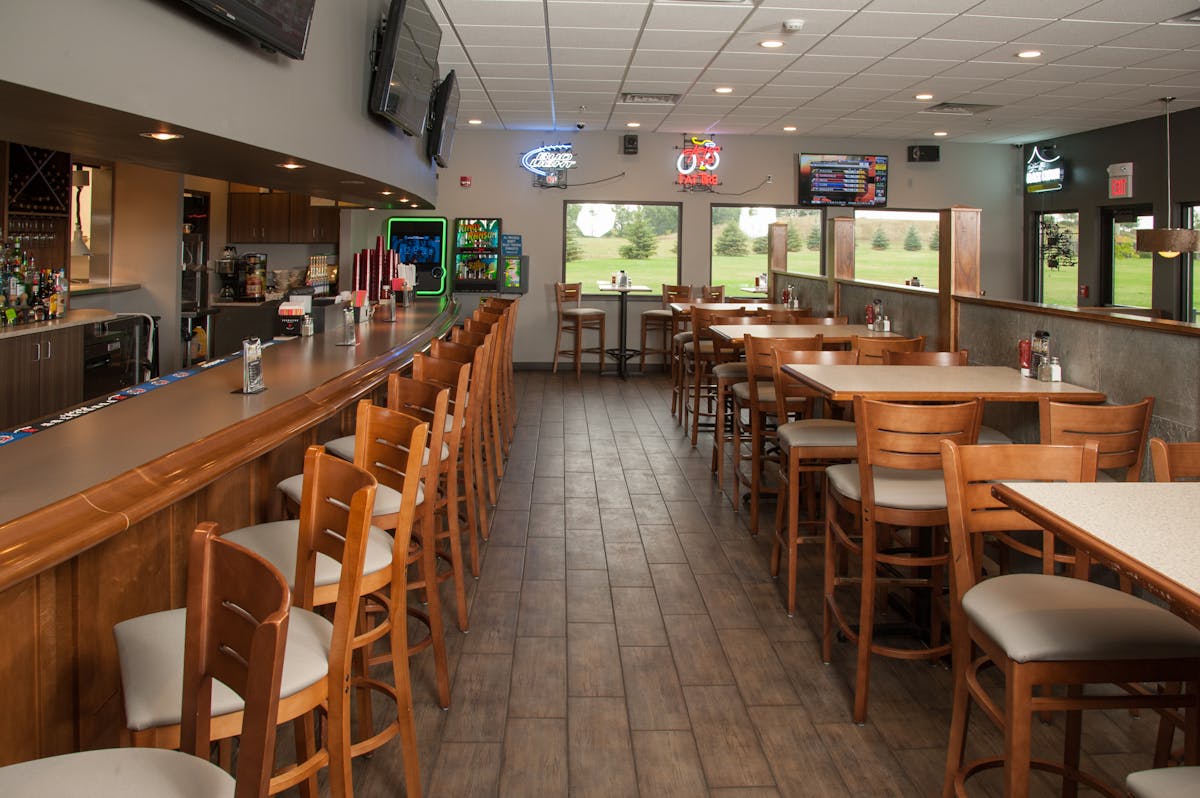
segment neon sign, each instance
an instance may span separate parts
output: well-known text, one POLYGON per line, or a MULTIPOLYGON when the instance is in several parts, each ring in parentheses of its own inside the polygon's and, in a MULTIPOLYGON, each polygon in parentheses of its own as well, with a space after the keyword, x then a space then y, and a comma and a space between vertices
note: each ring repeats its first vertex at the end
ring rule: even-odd
POLYGON ((711 190, 720 183, 716 171, 719 166, 721 147, 710 139, 691 137, 690 143, 684 146, 676 162, 677 175, 676 184, 687 190, 711 190))
POLYGON ((553 174, 577 167, 577 161, 571 144, 555 144, 542 146, 528 151, 521 156, 521 166, 538 177, 545 178, 553 174))
POLYGON ((1062 161, 1062 156, 1056 153, 1051 146, 1040 152, 1036 145, 1026 163, 1025 172, 1026 193, 1037 193, 1061 190, 1063 188, 1065 173, 1065 165, 1062 161))

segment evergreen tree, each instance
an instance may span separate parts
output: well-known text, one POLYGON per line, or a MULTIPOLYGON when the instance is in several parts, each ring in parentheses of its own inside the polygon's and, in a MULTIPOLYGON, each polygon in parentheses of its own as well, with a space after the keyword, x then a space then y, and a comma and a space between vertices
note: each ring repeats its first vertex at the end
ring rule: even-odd
POLYGON ((872 238, 871 245, 872 249, 877 250, 885 250, 889 248, 890 242, 882 227, 880 225, 876 230, 872 238))
POLYGON ((795 226, 788 224, 787 228, 786 243, 786 250, 789 252, 798 252, 802 249, 803 245, 799 231, 795 226))
POLYGON ((769 249, 768 238, 767 236, 754 238, 752 242, 752 252, 755 254, 767 254, 769 249))
POLYGON ((819 224, 812 226, 806 240, 806 246, 808 250, 815 251, 820 249, 822 241, 821 230, 819 224))
POLYGON ((936 227, 932 232, 930 236, 928 247, 931 250, 936 251, 940 251, 940 244, 939 231, 936 227))
POLYGON ((918 251, 922 248, 919 236, 915 226, 910 225, 903 244, 905 250, 912 252, 918 251))
POLYGON ((569 224, 566 229, 565 248, 565 260, 569 262, 581 260, 584 254, 578 229, 575 224, 569 224))
POLYGON ((633 260, 640 260, 647 259, 655 253, 657 243, 650 227, 643 215, 638 212, 624 227, 624 235, 629 243, 619 248, 619 253, 622 258, 633 260))
POLYGON ((748 237, 738 224, 734 223, 726 226, 713 247, 716 254, 726 256, 744 256, 748 254, 748 237))

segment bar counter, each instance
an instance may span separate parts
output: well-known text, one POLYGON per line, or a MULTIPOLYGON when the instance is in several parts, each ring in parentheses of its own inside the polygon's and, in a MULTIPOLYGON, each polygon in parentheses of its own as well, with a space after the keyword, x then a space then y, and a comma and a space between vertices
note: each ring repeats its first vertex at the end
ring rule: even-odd
POLYGON ((395 324, 376 320, 356 326, 357 346, 339 346, 341 327, 321 335, 279 342, 263 350, 264 393, 242 395, 242 360, 236 359, 0 448, 0 605, 9 639, 0 658, 0 681, 16 687, 15 704, 0 725, 0 764, 115 743, 121 714, 111 625, 122 618, 182 605, 187 534, 197 521, 215 520, 226 530, 268 519, 276 481, 300 470, 304 447, 352 431, 356 401, 382 390, 390 373, 406 365, 431 339, 447 332, 456 318, 457 303, 449 299, 422 301, 397 313, 395 324))

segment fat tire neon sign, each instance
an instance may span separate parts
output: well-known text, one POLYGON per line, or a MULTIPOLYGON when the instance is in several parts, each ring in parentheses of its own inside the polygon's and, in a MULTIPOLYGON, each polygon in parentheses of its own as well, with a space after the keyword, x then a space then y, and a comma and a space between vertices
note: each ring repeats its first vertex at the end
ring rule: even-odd
POLYGON ((675 182, 685 190, 711 190, 720 183, 716 172, 720 163, 721 147, 710 139, 691 137, 690 143, 684 146, 676 161, 677 176, 675 182))

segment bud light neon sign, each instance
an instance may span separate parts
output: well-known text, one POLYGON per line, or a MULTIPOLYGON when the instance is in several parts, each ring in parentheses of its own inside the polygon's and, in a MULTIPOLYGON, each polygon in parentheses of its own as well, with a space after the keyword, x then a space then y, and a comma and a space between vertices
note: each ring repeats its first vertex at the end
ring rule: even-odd
POLYGON ((576 167, 577 163, 571 144, 556 144, 542 146, 528 151, 521 156, 521 166, 535 175, 544 178, 552 174, 576 167))

